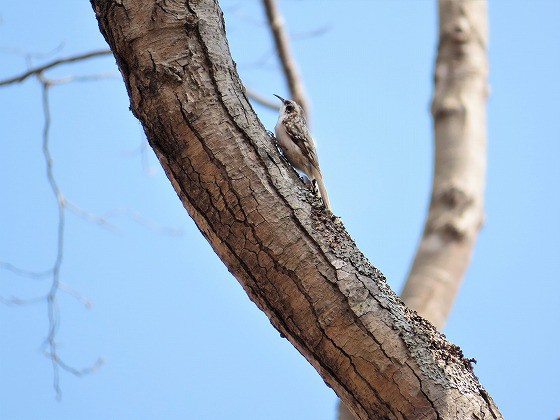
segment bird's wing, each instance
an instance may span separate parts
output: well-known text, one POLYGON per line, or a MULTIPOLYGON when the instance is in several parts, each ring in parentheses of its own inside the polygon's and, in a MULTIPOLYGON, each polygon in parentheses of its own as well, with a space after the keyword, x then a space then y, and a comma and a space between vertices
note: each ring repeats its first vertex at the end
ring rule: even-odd
POLYGON ((308 156, 311 163, 316 169, 320 171, 319 166, 318 160, 313 141, 311 136, 308 131, 306 126, 305 121, 285 121, 284 125, 287 133, 298 147, 300 148, 304 156, 308 156))

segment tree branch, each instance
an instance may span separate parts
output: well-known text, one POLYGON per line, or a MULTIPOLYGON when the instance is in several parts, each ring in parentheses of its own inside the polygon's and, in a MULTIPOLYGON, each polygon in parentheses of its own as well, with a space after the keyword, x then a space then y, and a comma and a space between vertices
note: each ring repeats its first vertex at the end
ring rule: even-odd
POLYGON ((47 70, 62 64, 85 60, 91 58, 111 54, 111 50, 99 50, 59 59, 50 62, 41 66, 33 68, 17 76, 2 80, 0 80, 0 86, 3 86, 15 83, 19 83, 22 82, 31 76, 40 74, 47 70))
POLYGON ((277 111, 280 109, 280 103, 277 101, 273 101, 266 98, 254 91, 249 88, 245 87, 247 96, 254 100, 255 102, 259 103, 264 106, 277 111))
POLYGON ((131 110, 141 122, 149 140, 183 204, 215 251, 258 307, 266 313, 272 323, 306 358, 359 418, 501 418, 496 406, 475 377, 468 360, 427 322, 405 307, 387 285, 384 277, 359 251, 339 220, 324 213, 320 200, 308 190, 292 168, 283 160, 250 106, 229 52, 222 15, 217 3, 211 0, 171 0, 162 3, 156 0, 91 0, 101 29, 115 56, 130 97, 131 110))
POLYGON ((438 54, 435 67, 435 86, 432 107, 434 122, 435 150, 434 173, 431 201, 423 234, 406 283, 400 296, 406 304, 439 328, 443 327, 469 262, 478 233, 483 221, 483 208, 486 162, 486 116, 485 105, 488 91, 487 80, 488 65, 486 52, 487 34, 487 1, 439 0, 439 39, 438 54))
POLYGON ((291 97, 304 109, 306 115, 309 116, 309 103, 303 86, 303 82, 299 74, 296 63, 291 51, 287 34, 284 27, 284 22, 277 7, 275 0, 263 0, 263 4, 265 9, 267 18, 273 37, 277 52, 290 92, 291 97))
POLYGON ((60 368, 80 377, 97 369, 104 362, 100 358, 90 367, 79 370, 65 363, 58 353, 58 343, 56 338, 60 322, 60 317, 58 307, 58 292, 61 287, 60 273, 64 252, 65 226, 65 199, 54 176, 53 167, 53 161, 50 151, 50 134, 51 118, 49 98, 49 91, 52 85, 49 80, 45 79, 39 71, 37 75, 42 87, 42 101, 44 118, 43 135, 43 153, 47 170, 47 178, 53 194, 56 200, 58 213, 57 245, 56 256, 51 273, 51 283, 49 291, 44 299, 47 303, 47 309, 49 324, 49 331, 43 345, 45 354, 51 361, 53 372, 53 385, 58 401, 62 396, 59 378, 60 368))

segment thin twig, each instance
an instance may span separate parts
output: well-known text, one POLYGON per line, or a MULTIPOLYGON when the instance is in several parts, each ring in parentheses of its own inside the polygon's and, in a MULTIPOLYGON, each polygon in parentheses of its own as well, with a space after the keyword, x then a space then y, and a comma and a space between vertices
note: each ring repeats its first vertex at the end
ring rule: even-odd
POLYGON ((284 23, 276 4, 276 0, 263 0, 263 4, 265 9, 269 25, 272 32, 276 48, 290 92, 292 98, 301 105, 309 118, 309 111, 308 100, 303 86, 303 82, 298 71, 295 60, 291 52, 287 34, 284 27, 284 23))
MULTIPOLYGON (((98 368, 103 363, 102 359, 98 359, 92 366, 79 370, 68 365, 58 356, 56 337, 59 325, 60 319, 57 301, 57 292, 63 288, 60 279, 60 270, 63 259, 65 222, 65 210, 67 204, 54 176, 53 167, 53 161, 49 148, 51 117, 49 101, 49 90, 52 85, 51 81, 44 78, 41 72, 36 73, 42 88, 42 100, 44 120, 43 133, 43 153, 46 164, 48 181, 57 203, 58 213, 57 248, 55 261, 52 269, 51 286, 46 298, 49 323, 49 331, 44 343, 45 353, 51 361, 53 369, 53 385, 58 401, 62 396, 59 379, 61 368, 77 376, 81 376, 98 368)), ((68 293, 84 302, 86 301, 68 288, 64 287, 68 293)))
POLYGON ((64 199, 53 175, 53 162, 49 148, 49 137, 51 118, 48 93, 49 95, 50 84, 39 71, 38 76, 41 83, 42 91, 42 100, 44 117, 43 138, 43 152, 47 169, 47 177, 49 184, 57 202, 58 216, 57 249, 56 258, 53 267, 53 271, 51 287, 47 297, 47 307, 49 323, 49 332, 45 342, 48 343, 49 351, 53 369, 53 386, 55 390, 57 399, 61 399, 61 392, 59 382, 59 368, 57 352, 57 344, 55 338, 59 323, 59 316, 57 304, 57 292, 59 287, 60 269, 63 258, 64 242, 65 215, 64 208, 64 199))
POLYGON ((42 271, 33 271, 19 268, 9 263, 0 261, 0 269, 6 270, 11 272, 19 276, 37 279, 41 279, 46 278, 52 276, 53 272, 52 268, 42 271))
POLYGON ((155 174, 155 168, 150 165, 148 152, 149 148, 149 144, 146 138, 142 137, 140 145, 134 149, 123 152, 123 156, 127 157, 139 155, 141 163, 142 171, 147 175, 151 176, 155 174))
POLYGON ((17 55, 25 58, 27 62, 32 59, 44 59, 48 57, 51 57, 61 51, 65 45, 63 41, 61 43, 51 50, 46 52, 40 51, 42 52, 30 52, 27 50, 23 50, 19 48, 9 47, 1 47, 0 50, 1 53, 5 53, 17 55))
POLYGON ((60 290, 75 298, 78 302, 82 303, 87 309, 91 309, 93 305, 91 300, 88 299, 83 296, 80 292, 61 281, 59 283, 59 290, 60 290))
POLYGON ((266 107, 270 108, 274 110, 278 110, 280 109, 279 102, 274 102, 266 98, 265 97, 249 88, 245 87, 245 91, 246 91, 248 97, 252 99, 256 102, 266 107))
POLYGON ((268 51, 260 55, 260 57, 253 61, 248 63, 241 63, 237 66, 245 70, 256 69, 262 70, 263 69, 273 71, 277 70, 275 66, 268 66, 269 60, 275 56, 275 49, 268 51))
POLYGON ((5 304, 3 305, 10 306, 15 305, 20 306, 34 304, 41 303, 45 301, 46 296, 42 296, 38 297, 25 299, 16 297, 5 298, 5 297, 0 296, 0 303, 5 304))
POLYGON ((22 82, 29 77, 35 75, 39 75, 45 71, 49 69, 62 64, 74 62, 105 55, 111 54, 111 50, 99 50, 68 57, 55 60, 41 66, 33 68, 17 76, 2 80, 0 80, 0 86, 3 86, 15 83, 19 83, 22 82))
POLYGON ((137 224, 157 233, 175 237, 179 237, 183 235, 183 230, 181 229, 162 225, 145 217, 138 212, 127 207, 119 207, 108 211, 101 215, 97 215, 88 211, 84 210, 65 199, 64 200, 64 208, 79 217, 88 222, 96 224, 115 233, 120 232, 120 229, 108 220, 121 215, 127 217, 137 224))
MULTIPOLYGON (((104 217, 99 217, 83 210, 73 204, 66 201, 56 181, 53 170, 53 161, 49 147, 51 120, 49 97, 50 88, 55 85, 73 82, 82 82, 115 76, 103 74, 90 76, 74 76, 57 79, 48 79, 44 77, 43 72, 56 66, 68 63, 80 61, 99 56, 111 54, 109 50, 102 50, 77 55, 52 61, 39 67, 32 68, 21 75, 0 81, 0 86, 21 82, 32 76, 36 76, 41 85, 44 122, 42 136, 42 148, 46 165, 47 179, 57 203, 58 213, 57 246, 56 257, 52 268, 43 272, 38 272, 21 269, 9 263, 0 262, 0 268, 11 272, 17 275, 33 278, 51 278, 51 283, 48 293, 44 296, 27 299, 16 297, 7 298, 0 296, 0 303, 7 305, 23 305, 42 302, 46 301, 49 324, 48 334, 43 343, 43 352, 51 361, 53 369, 53 386, 57 399, 61 400, 60 369, 80 377, 97 369, 104 361, 100 358, 92 365, 82 369, 77 369, 67 364, 58 354, 58 344, 56 338, 60 322, 57 295, 59 291, 67 293, 78 300, 88 308, 91 308, 91 302, 71 287, 61 282, 60 275, 64 250, 65 212, 69 210, 87 220, 109 228, 113 228, 104 217)), ((140 216, 127 214, 137 222, 156 230, 165 231, 165 228, 152 225, 140 216)), ((173 234, 177 233, 170 230, 164 233, 173 234)))
POLYGON ((323 35, 328 32, 332 29, 332 25, 330 24, 325 24, 321 26, 308 31, 297 33, 292 33, 291 38, 294 40, 300 40, 317 37, 323 35))
MULTIPOLYGON (((78 377, 80 377, 93 372, 105 363, 103 358, 98 358, 91 366, 81 369, 77 369, 67 364, 62 360, 57 358, 57 363, 59 367, 68 372, 78 377)), ((45 354, 49 357, 51 356, 48 353, 45 354)))
POLYGON ((50 85, 57 85, 70 83, 77 82, 86 82, 102 80, 102 79, 117 78, 117 75, 113 73, 102 73, 100 74, 89 75, 79 76, 69 76, 61 78, 55 79, 49 79, 50 85))
POLYGON ((84 210, 72 203, 65 199, 64 204, 65 208, 84 220, 98 225, 101 227, 109 230, 116 233, 119 229, 117 227, 109 222, 105 216, 100 216, 85 210, 84 210))

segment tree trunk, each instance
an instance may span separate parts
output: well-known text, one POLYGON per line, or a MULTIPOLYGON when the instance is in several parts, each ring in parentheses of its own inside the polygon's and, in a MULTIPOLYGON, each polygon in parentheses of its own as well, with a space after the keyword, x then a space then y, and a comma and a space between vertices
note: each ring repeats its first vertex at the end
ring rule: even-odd
POLYGON ((486 49, 487 39, 487 1, 457 0, 439 0, 439 43, 435 71, 435 85, 432 109, 434 124, 435 148, 434 175, 431 201, 423 234, 401 297, 407 305, 441 329, 446 320, 466 269, 483 219, 484 184, 486 167, 486 119, 487 77, 488 69, 486 49))
POLYGON ((215 251, 259 308, 265 312, 275 327, 301 352, 358 418, 502 418, 496 406, 479 383, 459 348, 451 344, 427 322, 405 307, 387 285, 382 274, 368 262, 356 247, 339 220, 322 211, 321 201, 306 188, 293 169, 281 158, 249 104, 228 49, 222 15, 217 3, 211 0, 141 0, 92 0, 100 28, 116 58, 130 97, 132 111, 141 122, 149 140, 183 204, 215 251))

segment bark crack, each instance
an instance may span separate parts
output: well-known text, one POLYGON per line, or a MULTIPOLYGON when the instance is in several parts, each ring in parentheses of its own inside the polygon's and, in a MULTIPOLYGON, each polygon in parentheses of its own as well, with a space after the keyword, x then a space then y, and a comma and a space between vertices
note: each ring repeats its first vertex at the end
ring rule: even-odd
POLYGON ((432 408, 434 413, 436 414, 436 418, 437 420, 441 420, 441 417, 437 408, 433 401, 432 401, 424 390, 423 387, 423 383, 421 379, 416 372, 409 364, 407 361, 406 366, 407 366, 418 381, 420 388, 419 388, 421 392, 429 403, 432 408))

